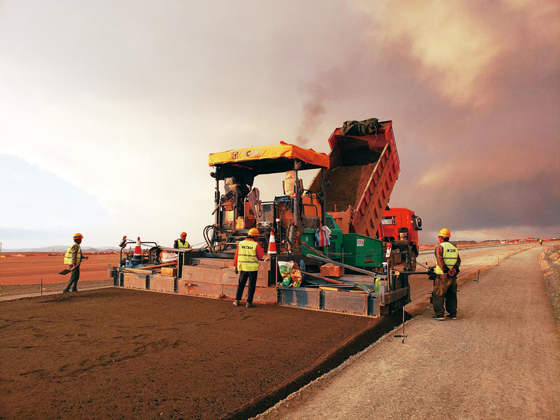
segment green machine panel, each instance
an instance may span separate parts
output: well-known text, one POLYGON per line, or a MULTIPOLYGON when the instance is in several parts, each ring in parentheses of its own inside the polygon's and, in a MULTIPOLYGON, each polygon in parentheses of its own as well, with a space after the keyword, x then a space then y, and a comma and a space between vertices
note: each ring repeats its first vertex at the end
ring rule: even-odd
POLYGON ((380 240, 354 233, 343 234, 344 256, 344 263, 358 267, 381 267, 383 262, 383 244, 380 240))

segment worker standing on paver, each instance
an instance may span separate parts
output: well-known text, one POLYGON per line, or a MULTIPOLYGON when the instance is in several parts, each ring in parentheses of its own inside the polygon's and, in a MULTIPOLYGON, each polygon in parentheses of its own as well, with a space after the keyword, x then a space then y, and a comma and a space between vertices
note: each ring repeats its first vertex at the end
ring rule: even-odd
POLYGON ((445 309, 448 313, 448 318, 453 319, 457 319, 457 276, 461 262, 458 249, 448 241, 451 235, 449 229, 443 228, 438 233, 439 244, 435 247, 436 265, 435 270, 436 276, 433 289, 433 307, 435 314, 433 318, 437 320, 445 320, 445 309))
POLYGON ((187 249, 191 248, 189 243, 186 239, 187 237, 187 233, 183 231, 180 235, 180 238, 175 240, 174 244, 174 248, 177 249, 187 249))
POLYGON ((248 296, 246 305, 247 309, 253 307, 253 297, 255 292, 259 265, 259 260, 262 260, 264 256, 264 250, 255 238, 259 236, 259 229, 253 228, 248 231, 248 237, 243 241, 238 244, 234 260, 235 269, 239 276, 238 284, 235 301, 233 303, 234 306, 239 306, 247 280, 249 280, 248 296))
POLYGON ((88 257, 83 257, 81 247, 80 245, 83 238, 83 234, 77 233, 73 236, 74 244, 67 248, 64 259, 64 264, 67 264, 71 273, 70 279, 66 287, 63 291, 63 293, 67 293, 71 290, 73 292, 77 292, 77 284, 79 279, 80 273, 80 267, 82 260, 88 259, 88 257))

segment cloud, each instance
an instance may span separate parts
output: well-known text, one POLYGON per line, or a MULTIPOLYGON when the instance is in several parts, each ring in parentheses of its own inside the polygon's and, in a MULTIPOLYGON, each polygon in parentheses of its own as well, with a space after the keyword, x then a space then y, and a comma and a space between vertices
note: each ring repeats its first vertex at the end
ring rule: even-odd
POLYGON ((528 2, 516 0, 490 3, 482 1, 464 2, 460 0, 423 0, 411 2, 389 1, 382 3, 358 2, 379 27, 374 36, 382 40, 386 54, 404 58, 422 81, 428 84, 440 95, 455 106, 477 107, 491 104, 498 100, 493 87, 494 79, 499 71, 499 61, 510 56, 520 57, 520 45, 527 44, 527 34, 533 42, 549 44, 552 48, 559 35, 559 7, 557 2, 551 1, 528 2))

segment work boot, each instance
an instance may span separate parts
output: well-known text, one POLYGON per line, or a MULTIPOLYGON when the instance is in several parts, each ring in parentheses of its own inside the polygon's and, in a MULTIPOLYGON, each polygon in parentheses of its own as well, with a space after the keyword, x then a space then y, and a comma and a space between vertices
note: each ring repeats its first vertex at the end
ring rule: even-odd
POLYGON ((449 319, 456 320, 457 320, 457 315, 454 315, 448 314, 447 318, 449 319))
POLYGON ((253 303, 251 303, 247 302, 246 306, 247 308, 251 308, 255 306, 253 303))
POLYGON ((63 293, 69 293, 69 290, 66 289, 61 292, 63 293))
POLYGON ((432 318, 436 320, 441 321, 445 320, 445 317, 443 316, 439 317, 441 316, 434 315, 432 318))
POLYGON ((236 299, 233 303, 233 306, 239 306, 240 304, 241 303, 237 300, 236 299))

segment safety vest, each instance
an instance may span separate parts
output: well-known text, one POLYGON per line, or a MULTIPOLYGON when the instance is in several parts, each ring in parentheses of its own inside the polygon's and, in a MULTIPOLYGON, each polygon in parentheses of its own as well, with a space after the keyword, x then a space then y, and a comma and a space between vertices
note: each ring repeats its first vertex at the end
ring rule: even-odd
POLYGON ((177 241, 179 250, 180 249, 183 248, 188 248, 190 247, 189 242, 185 240, 184 244, 179 238, 177 241))
MULTIPOLYGON (((75 244, 72 244, 67 250, 65 254, 64 260, 64 264, 69 265, 73 264, 72 259, 72 249, 75 244)), ((81 261, 82 259, 82 255, 81 248, 78 244, 77 261, 78 265, 81 261)))
POLYGON ((258 259, 256 251, 258 243, 255 241, 244 240, 238 244, 238 252, 237 267, 239 271, 248 271, 246 272, 258 271, 259 268, 258 259))
MULTIPOLYGON (((451 269, 456 263, 458 258, 458 250, 454 245, 449 242, 443 242, 439 244, 443 249, 443 260, 445 265, 451 269)), ((437 274, 444 274, 443 270, 436 263, 435 272, 437 274)))

